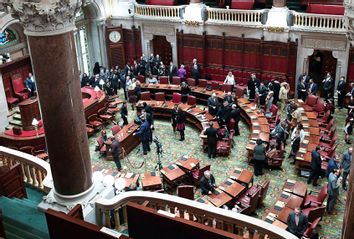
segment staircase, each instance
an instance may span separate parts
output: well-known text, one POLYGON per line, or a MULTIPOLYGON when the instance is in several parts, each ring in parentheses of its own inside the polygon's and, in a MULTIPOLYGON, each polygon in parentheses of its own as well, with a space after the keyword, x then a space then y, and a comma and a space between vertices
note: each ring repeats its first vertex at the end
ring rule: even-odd
POLYGON ((6 239, 50 239, 49 235, 46 221, 45 214, 37 209, 42 193, 34 192, 41 195, 34 195, 33 197, 33 192, 30 192, 31 189, 27 191, 29 198, 25 198, 21 199, 15 198, 0 197, 0 207, 2 211, 3 215, 3 224, 5 229, 6 239))

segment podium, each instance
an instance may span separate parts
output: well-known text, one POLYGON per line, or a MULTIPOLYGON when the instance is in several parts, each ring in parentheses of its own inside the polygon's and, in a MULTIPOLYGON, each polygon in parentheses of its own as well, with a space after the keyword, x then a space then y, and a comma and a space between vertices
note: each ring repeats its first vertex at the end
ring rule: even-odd
POLYGON ((20 103, 19 104, 19 109, 20 111, 22 124, 23 130, 34 130, 34 125, 33 127, 32 122, 33 118, 35 118, 38 120, 42 119, 41 118, 37 97, 35 98, 31 98, 27 99, 20 103))

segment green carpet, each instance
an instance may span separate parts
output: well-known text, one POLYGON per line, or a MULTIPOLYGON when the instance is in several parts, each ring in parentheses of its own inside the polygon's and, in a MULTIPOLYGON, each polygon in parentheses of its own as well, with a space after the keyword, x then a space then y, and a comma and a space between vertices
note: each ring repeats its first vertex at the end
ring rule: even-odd
MULTIPOLYGON (((200 139, 198 130, 192 126, 186 127, 186 140, 180 143, 178 135, 174 135, 169 121, 159 120, 156 119, 154 135, 157 135, 162 143, 164 152, 162 160, 163 166, 167 166, 170 162, 174 162, 183 155, 192 155, 201 160, 201 165, 212 164, 211 168, 218 184, 228 178, 227 172, 232 168, 237 167, 246 168, 253 171, 253 167, 249 165, 246 160, 246 151, 245 146, 248 139, 249 131, 248 127, 244 123, 240 123, 240 129, 241 135, 234 138, 234 146, 231 153, 228 157, 219 157, 215 160, 209 160, 206 153, 202 152, 200 139)), ((288 179, 298 180, 306 183, 306 179, 297 175, 294 169, 294 165, 291 165, 289 160, 284 160, 282 170, 266 170, 263 176, 254 178, 256 183, 270 179, 270 187, 266 198, 264 207, 257 210, 256 217, 260 218, 275 202, 275 200, 279 195, 285 180, 288 179)), ((323 239, 339 239, 341 235, 344 208, 346 197, 346 192, 341 190, 340 195, 340 202, 337 203, 336 208, 338 212, 338 216, 329 215, 325 215, 320 223, 322 226, 319 232, 323 239)), ((90 138, 90 149, 93 171, 101 171, 105 174, 117 175, 114 163, 105 161, 95 149, 97 134, 90 138)), ((139 169, 133 168, 143 161, 141 154, 142 152, 137 153, 137 148, 128 155, 129 160, 126 159, 122 160, 122 165, 126 171, 138 173, 144 173, 144 167, 139 169)), ((349 147, 344 143, 343 126, 344 128, 345 109, 335 113, 338 137, 338 146, 337 153, 341 154, 349 147)), ((148 154, 147 167, 147 171, 153 171, 156 165, 157 156, 155 151, 156 147, 152 145, 152 152, 148 154)), ((137 112, 129 110, 129 120, 133 120, 137 112)), ((314 187, 310 185, 308 190, 320 191, 321 187, 314 187)), ((326 179, 320 179, 318 184, 323 185, 326 183, 326 179)), ((110 124, 106 127, 108 135, 111 135, 110 124)), ((290 148, 289 143, 286 149, 286 156, 288 155, 290 148)), ((116 120, 120 120, 120 116, 116 116, 116 120)), ((198 189, 197 196, 200 193, 198 189)))

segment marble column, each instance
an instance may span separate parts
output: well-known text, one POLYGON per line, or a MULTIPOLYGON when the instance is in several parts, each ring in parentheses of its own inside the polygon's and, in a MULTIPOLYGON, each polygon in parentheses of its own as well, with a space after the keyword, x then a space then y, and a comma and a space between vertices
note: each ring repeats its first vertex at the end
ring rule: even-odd
POLYGON ((354 161, 352 157, 351 171, 349 177, 347 197, 345 210, 344 215, 342 231, 342 239, 352 239, 354 234, 354 161))
POLYGON ((53 0, 49 2, 45 0, 37 1, 15 1, 5 0, 0 2, 0 11, 10 11, 14 17, 19 19, 25 30, 28 40, 33 69, 35 74, 42 115, 55 191, 55 195, 65 198, 71 198, 85 194, 93 189, 91 165, 89 152, 88 139, 86 134, 85 119, 80 87, 79 73, 77 64, 73 32, 75 16, 81 6, 82 1, 67 1, 53 0))
POLYGON ((7 101, 4 87, 3 82, 3 80, 1 72, 0 73, 0 132, 3 132, 8 124, 8 119, 7 117, 9 112, 8 109, 7 101))

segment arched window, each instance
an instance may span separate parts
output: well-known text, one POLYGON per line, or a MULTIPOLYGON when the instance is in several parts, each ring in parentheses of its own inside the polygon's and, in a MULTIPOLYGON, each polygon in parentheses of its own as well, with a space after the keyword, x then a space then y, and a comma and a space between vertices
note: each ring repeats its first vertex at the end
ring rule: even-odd
MULTIPOLYGON (((75 39, 77 54, 77 59, 79 67, 81 71, 81 74, 85 73, 89 74, 91 73, 90 69, 91 69, 90 59, 88 47, 88 44, 87 29, 85 24, 79 24, 78 29, 75 33, 75 39)), ((77 23, 81 21, 84 21, 85 17, 83 10, 82 9, 75 15, 75 20, 77 23)))
POLYGON ((7 28, 2 32, 0 34, 0 47, 7 46, 17 42, 17 38, 15 33, 11 29, 7 28))

